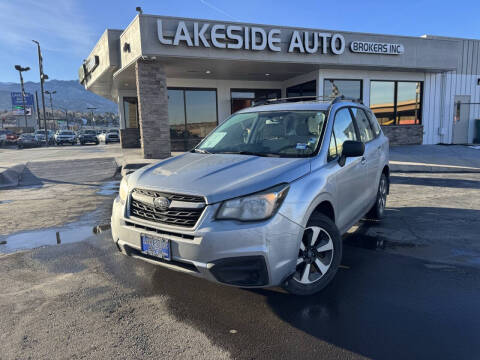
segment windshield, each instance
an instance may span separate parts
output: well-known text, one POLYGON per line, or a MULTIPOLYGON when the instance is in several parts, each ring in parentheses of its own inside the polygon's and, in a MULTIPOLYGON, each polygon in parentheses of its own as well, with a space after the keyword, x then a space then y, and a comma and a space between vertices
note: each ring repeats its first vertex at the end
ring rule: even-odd
POLYGON ((95 135, 96 135, 96 132, 93 130, 86 130, 85 129, 84 134, 95 135))
POLYGON ((60 135, 73 135, 73 132, 69 131, 60 131, 60 135))
POLYGON ((266 156, 299 157, 311 156, 316 150, 322 135, 326 117, 326 111, 275 111, 271 112, 252 112, 233 115, 217 128, 192 151, 198 152, 219 153, 234 153, 250 155, 266 156))

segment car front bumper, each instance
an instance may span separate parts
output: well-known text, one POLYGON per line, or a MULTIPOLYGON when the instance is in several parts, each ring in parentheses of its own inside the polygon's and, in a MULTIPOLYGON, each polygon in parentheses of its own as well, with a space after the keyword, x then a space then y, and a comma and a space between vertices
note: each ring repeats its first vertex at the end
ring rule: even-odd
POLYGON ((127 216, 126 205, 118 196, 114 201, 111 221, 112 237, 118 248, 122 253, 151 263, 212 281, 234 286, 249 287, 262 287, 279 285, 294 272, 303 228, 279 213, 268 220, 259 222, 243 222, 227 220, 218 221, 213 218, 219 204, 208 205, 194 228, 191 229, 154 223, 136 218, 127 216), (141 253, 141 234, 170 239, 171 260, 167 261, 141 253))

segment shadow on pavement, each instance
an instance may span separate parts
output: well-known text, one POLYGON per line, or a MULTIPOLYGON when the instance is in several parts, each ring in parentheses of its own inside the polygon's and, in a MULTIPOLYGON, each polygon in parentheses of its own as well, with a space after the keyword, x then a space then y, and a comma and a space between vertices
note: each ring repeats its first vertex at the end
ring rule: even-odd
POLYGON ((454 188, 475 189, 480 189, 480 181, 460 179, 448 178, 419 177, 411 176, 399 176, 391 175, 390 178, 392 184, 420 185, 421 186, 446 187, 454 188))
POLYGON ((378 359, 441 358, 473 358, 480 353, 478 304, 480 300, 480 275, 475 269, 452 267, 431 269, 420 260, 346 246, 344 253, 344 268, 340 269, 333 283, 319 294, 308 297, 299 297, 286 294, 282 290, 262 289, 245 290, 214 284, 185 275, 158 268, 152 269, 150 278, 135 283, 136 290, 147 296, 158 295, 167 296, 170 312, 179 320, 192 324, 203 332, 215 343, 229 350, 234 358, 313 358, 344 358, 356 354, 378 359))

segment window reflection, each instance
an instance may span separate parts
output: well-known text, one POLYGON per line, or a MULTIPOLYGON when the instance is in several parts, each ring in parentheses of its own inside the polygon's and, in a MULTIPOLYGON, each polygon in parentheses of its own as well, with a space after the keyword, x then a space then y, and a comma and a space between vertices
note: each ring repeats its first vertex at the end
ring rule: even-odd
POLYGON ((370 107, 375 114, 378 120, 381 125, 408 125, 421 124, 422 86, 422 82, 381 81, 371 81, 370 103, 370 107))
POLYGON ((397 99, 397 117, 396 115, 398 125, 405 125, 420 124, 420 110, 421 82, 398 82, 397 99))
POLYGON ((128 128, 137 128, 139 127, 138 118, 138 102, 136 97, 124 97, 123 99, 123 103, 125 123, 125 127, 128 128))
POLYGON ((395 121, 394 103, 395 87, 395 82, 391 81, 371 81, 370 100, 370 107, 373 112, 381 125, 394 125, 395 121))
POLYGON ((217 126, 217 113, 216 90, 190 89, 168 89, 168 108, 172 151, 186 151, 192 148, 217 126))
POLYGON ((324 96, 334 98, 341 95, 352 98, 357 99, 362 99, 362 80, 350 80, 328 79, 324 79, 324 96))

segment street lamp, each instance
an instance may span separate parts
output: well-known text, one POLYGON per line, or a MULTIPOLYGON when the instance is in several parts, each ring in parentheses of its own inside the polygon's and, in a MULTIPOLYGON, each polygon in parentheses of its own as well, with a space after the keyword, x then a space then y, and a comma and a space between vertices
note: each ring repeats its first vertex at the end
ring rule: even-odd
POLYGON ((55 123, 54 113, 53 106, 52 95, 56 94, 56 91, 50 91, 46 90, 45 93, 45 94, 49 95, 50 99, 50 105, 51 109, 52 119, 54 123, 55 128, 56 128, 55 123))
POLYGON ((94 116, 93 112, 94 114, 94 110, 98 109, 95 107, 89 107, 86 109, 91 110, 91 114, 92 118, 93 128, 95 128, 95 123, 94 116))
POLYGON ((48 140, 47 123, 45 111, 44 87, 44 83, 45 79, 48 79, 48 75, 47 77, 43 72, 43 59, 41 55, 41 51, 39 42, 35 40, 31 40, 37 45, 39 64, 40 83, 41 89, 42 102, 43 112, 44 122, 45 138, 45 142, 47 147, 48 145, 48 140))
POLYGON ((28 126, 27 121, 26 109, 25 98, 24 84, 23 79, 22 72, 25 72, 30 70, 30 67, 23 67, 19 65, 15 65, 15 69, 19 72, 20 78, 22 95, 23 109, 25 121, 25 127, 27 127, 28 126))

